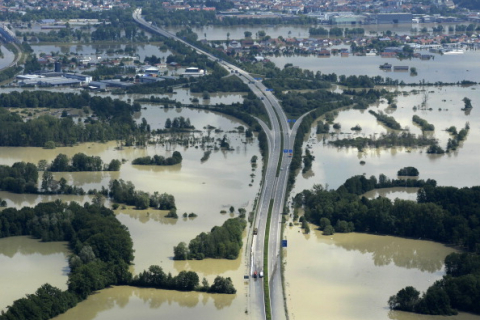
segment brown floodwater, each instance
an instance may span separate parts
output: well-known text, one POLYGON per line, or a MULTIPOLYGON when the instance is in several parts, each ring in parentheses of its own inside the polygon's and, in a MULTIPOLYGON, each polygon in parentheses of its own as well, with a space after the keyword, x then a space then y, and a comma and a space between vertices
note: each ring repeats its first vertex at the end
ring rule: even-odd
POLYGON ((39 241, 25 236, 19 236, 0 239, 0 285, 1 289, 0 300, 0 311, 4 310, 16 300, 33 293, 43 284, 48 283, 63 290, 67 288, 66 282, 69 270, 68 267, 67 258, 69 253, 66 242, 54 242, 44 243, 39 241))
MULTIPOLYGON (((288 241, 288 247, 285 251, 286 261, 285 269, 287 304, 291 319, 339 319, 343 320, 358 319, 395 319, 404 320, 421 319, 430 320, 444 318, 431 316, 419 316, 415 314, 400 312, 391 312, 388 308, 387 299, 406 286, 414 286, 420 291, 424 291, 444 274, 444 257, 456 250, 434 242, 355 233, 324 236, 312 225, 312 233, 308 235, 303 234, 298 226, 287 227, 285 236, 288 241)), ((480 319, 480 316, 462 313, 449 319, 480 319)))
MULTIPOLYGON (((234 151, 213 151, 208 160, 201 162, 204 151, 200 148, 158 144, 142 148, 125 148, 119 151, 117 142, 83 144, 75 147, 50 150, 39 148, 0 148, 0 163, 10 165, 17 161, 37 162, 42 159, 52 161, 58 153, 65 153, 70 157, 79 152, 99 156, 107 163, 112 159, 125 159, 120 172, 78 173, 56 173, 55 178, 65 177, 68 181, 86 189, 106 187, 112 178, 132 181, 138 190, 174 194, 180 219, 165 218, 165 211, 153 210, 118 209, 116 213, 119 220, 129 228, 134 244, 135 258, 132 270, 136 274, 156 263, 167 272, 177 273, 183 270, 194 270, 211 283, 216 275, 231 277, 237 290, 237 295, 216 295, 124 287, 109 288, 96 293, 57 319, 146 319, 162 317, 177 319, 205 318, 214 319, 250 319, 253 313, 247 313, 253 308, 243 277, 246 269, 245 247, 237 260, 172 261, 173 247, 181 241, 187 242, 201 232, 207 232, 233 215, 219 213, 231 207, 251 209, 259 188, 260 166, 253 172, 249 161, 253 155, 260 156, 257 142, 246 142, 243 134, 227 133, 234 151), (167 167, 135 166, 130 163, 136 157, 158 154, 168 157, 174 150, 180 151, 184 159, 181 165, 167 167), (184 212, 199 214, 193 219, 181 217, 184 212)), ((298 232, 298 226, 286 231, 289 246, 286 255, 287 300, 291 319, 331 318, 342 319, 372 318, 377 319, 427 319, 409 314, 388 312, 387 298, 408 284, 423 290, 443 275, 443 259, 452 249, 431 242, 355 234, 322 237, 317 231, 306 236, 298 232)), ((446 144, 447 135, 440 130, 451 123, 460 128, 467 121, 471 122, 472 128, 463 146, 452 155, 431 157, 418 150, 368 150, 364 154, 352 149, 339 149, 322 145, 322 136, 313 135, 304 144, 311 144, 316 159, 309 175, 298 177, 294 193, 318 183, 327 184, 336 188, 346 179, 355 174, 385 174, 392 178, 400 168, 412 164, 420 170, 420 178, 434 178, 442 184, 473 185, 478 179, 478 167, 473 160, 478 158, 478 114, 473 109, 470 115, 456 112, 464 95, 476 102, 471 89, 455 88, 450 111, 416 111, 419 115, 435 125, 441 145, 446 144), (462 167, 458 173, 452 173, 450 165, 462 167), (359 165, 360 160, 367 161, 364 166, 359 165), (462 177, 470 169, 470 177, 462 177)), ((209 134, 218 139, 241 123, 217 113, 186 109, 162 109, 155 105, 147 105, 136 118, 146 117, 153 127, 160 127, 168 117, 182 116, 190 118, 193 125, 198 129, 211 125, 222 128, 226 132, 209 134)), ((366 135, 386 131, 369 113, 350 110, 340 113, 336 121, 346 128, 360 121, 366 135)), ((421 94, 398 97, 399 108, 393 114, 402 125, 409 125, 402 119, 410 119, 413 114, 412 106, 420 102, 421 94)), ((31 205, 56 198, 34 195, 17 195, 1 192, 0 198, 6 199, 9 206, 31 205)), ((89 197, 60 196, 62 200, 89 201, 89 197)), ((21 286, 22 294, 33 293, 40 284, 32 288, 21 286)), ((436 93, 430 95, 430 103, 439 103, 436 93)), ((1 287, 12 283, 9 277, 0 282, 1 287)), ((197 138, 209 135, 205 131, 193 135, 197 138)), ((63 275, 64 261, 56 275, 63 275)), ((386 104, 380 104, 379 109, 385 110, 386 104)), ((468 319, 463 313, 458 319, 468 319)), ((411 130, 416 130, 409 120, 411 130)))
MULTIPOLYGON (((221 224, 230 217, 238 216, 238 212, 221 214, 220 210, 227 210, 231 206, 251 210, 259 189, 260 166, 253 170, 250 161, 253 155, 260 156, 257 140, 246 142, 244 134, 228 132, 243 124, 229 117, 210 112, 186 109, 162 109, 152 104, 141 112, 150 122, 164 124, 167 117, 183 116, 190 118, 193 125, 202 132, 189 135, 200 139, 209 136, 219 140, 226 134, 233 151, 213 151, 207 161, 201 162, 204 150, 190 146, 168 145, 160 143, 143 148, 128 147, 118 151, 118 142, 98 143, 88 143, 76 146, 47 150, 40 148, 0 148, 0 159, 5 165, 20 161, 27 161, 35 163, 42 159, 50 162, 61 152, 71 157, 78 152, 101 157, 105 163, 113 159, 125 159, 120 172, 89 172, 55 173, 55 180, 64 177, 68 181, 87 190, 107 186, 111 179, 122 179, 133 182, 137 190, 151 192, 169 193, 175 196, 179 219, 165 218, 167 212, 158 210, 136 210, 129 207, 117 209, 116 213, 119 220, 128 227, 133 239, 135 258, 132 271, 136 274, 154 264, 159 265, 167 272, 175 274, 183 270, 195 270, 201 279, 205 277, 211 284, 217 275, 231 277, 237 290, 237 295, 215 295, 158 290, 147 290, 119 287, 103 290, 67 313, 64 319, 91 319, 95 317, 113 319, 119 316, 111 301, 125 301, 125 308, 148 319, 148 313, 158 316, 158 309, 162 304, 162 312, 178 314, 178 318, 188 318, 189 313, 205 312, 205 317, 223 319, 227 315, 238 315, 237 319, 250 318, 245 312, 250 308, 243 276, 246 269, 245 249, 241 251, 239 258, 234 260, 172 261, 173 247, 182 241, 188 242, 201 232, 208 232, 213 227, 221 224), (169 157, 174 151, 180 151, 184 161, 179 165, 165 167, 155 166, 140 166, 130 164, 134 158, 157 154, 169 157), (209 124, 225 131, 217 133, 202 129, 209 124), (153 302, 139 304, 138 298, 144 299, 146 293, 153 302), (183 212, 197 214, 197 218, 183 218, 183 212), (99 302, 99 296, 105 299, 99 302)), ((62 196, 16 195, 5 192, 0 194, 0 198, 6 199, 9 206, 34 205, 39 202, 59 198, 65 201, 89 201, 90 197, 62 196)))
POLYGON ((418 169, 420 173, 419 179, 435 179, 439 185, 461 187, 478 185, 480 180, 480 168, 478 161, 480 154, 480 110, 473 108, 470 113, 463 112, 463 97, 469 97, 472 101, 480 101, 480 86, 472 87, 434 87, 428 88, 427 107, 433 110, 413 110, 414 106, 419 106, 424 98, 423 92, 418 93, 400 94, 396 99, 397 109, 387 108, 386 101, 370 108, 377 112, 382 111, 393 117, 404 128, 408 128, 410 132, 418 135, 422 134, 421 129, 412 122, 413 115, 417 115, 435 126, 435 131, 427 134, 439 140, 439 144, 444 150, 451 135, 444 130, 451 126, 456 126, 458 132, 469 121, 470 130, 465 141, 461 143, 458 149, 448 154, 440 155, 430 155, 425 152, 426 148, 407 148, 403 147, 391 148, 367 149, 361 152, 354 148, 338 148, 327 144, 328 140, 333 140, 351 137, 374 137, 391 131, 378 121, 366 110, 355 110, 351 109, 340 111, 334 122, 342 125, 340 130, 330 129, 331 135, 315 135, 316 123, 312 124, 312 132, 304 144, 304 149, 308 147, 316 158, 312 166, 312 170, 303 175, 298 174, 293 195, 316 184, 328 184, 328 188, 337 188, 349 178, 355 175, 364 175, 368 178, 372 175, 378 176, 382 173, 391 179, 395 178, 398 170, 407 166, 412 166, 418 169), (355 133, 350 129, 358 124, 363 130, 359 133, 355 133))
POLYGON ((244 309, 234 303, 239 295, 211 294, 192 292, 184 292, 130 287, 127 286, 123 287, 116 287, 103 290, 94 295, 90 296, 86 301, 82 302, 72 309, 53 319, 58 320, 83 319, 87 320, 134 319, 151 320, 160 318, 171 319, 248 319, 244 309))

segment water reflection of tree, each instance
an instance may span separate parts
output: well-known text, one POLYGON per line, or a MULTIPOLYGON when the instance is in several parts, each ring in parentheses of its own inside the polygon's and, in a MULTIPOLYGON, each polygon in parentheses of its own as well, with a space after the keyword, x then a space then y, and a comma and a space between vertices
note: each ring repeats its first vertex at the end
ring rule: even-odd
POLYGON ((19 236, 17 237, 13 237, 5 238, 0 240, 0 254, 11 258, 18 253, 25 256, 26 255, 41 254, 42 256, 63 253, 66 255, 68 251, 66 242, 44 243, 37 239, 33 239, 27 236, 19 236))
POLYGON ((220 274, 224 274, 229 271, 237 271, 240 267, 243 254, 243 248, 242 248, 237 259, 232 260, 222 259, 214 259, 192 260, 173 260, 175 270, 179 272, 184 270, 187 271, 194 271, 198 273, 201 278, 202 275, 207 276, 215 276, 220 274))
POLYGON ((371 253, 375 266, 386 266, 393 262, 396 266, 411 269, 413 268, 432 273, 441 270, 444 264, 444 257, 441 255, 432 254, 432 246, 425 245, 426 243, 421 240, 409 240, 387 236, 378 236, 378 241, 360 242, 355 242, 351 241, 345 242, 335 242, 336 245, 350 251, 354 250, 363 253, 371 253))
POLYGON ((174 225, 177 223, 178 219, 164 217, 170 212, 167 210, 152 210, 154 209, 140 210, 128 209, 126 210, 121 210, 120 213, 127 215, 132 218, 139 221, 144 224, 151 221, 155 221, 165 225, 174 225))

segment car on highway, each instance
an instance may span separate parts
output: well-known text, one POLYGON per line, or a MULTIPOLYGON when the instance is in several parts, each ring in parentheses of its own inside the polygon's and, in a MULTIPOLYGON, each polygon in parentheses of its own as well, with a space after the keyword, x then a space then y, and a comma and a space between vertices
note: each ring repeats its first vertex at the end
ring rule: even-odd
POLYGON ((257 271, 254 271, 253 276, 253 278, 257 278, 258 274, 257 271))
POLYGON ((263 275, 263 271, 260 271, 259 276, 259 278, 263 278, 264 274, 263 275))

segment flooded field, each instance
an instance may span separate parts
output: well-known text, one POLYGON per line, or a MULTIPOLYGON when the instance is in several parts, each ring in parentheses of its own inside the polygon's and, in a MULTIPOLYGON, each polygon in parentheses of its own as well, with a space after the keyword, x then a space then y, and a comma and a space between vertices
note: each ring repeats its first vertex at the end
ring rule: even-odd
MULTIPOLYGON (((285 64, 290 63, 303 69, 307 69, 314 72, 320 71, 323 74, 335 73, 338 75, 366 75, 370 77, 380 76, 384 78, 389 78, 401 81, 408 84, 413 83, 418 83, 424 80, 433 83, 440 81, 447 83, 452 83, 464 80, 474 81, 478 81, 477 73, 480 66, 478 62, 480 57, 480 51, 467 50, 464 54, 452 55, 441 55, 435 54, 434 60, 424 60, 416 59, 400 60, 393 58, 383 58, 379 56, 357 56, 341 57, 340 55, 327 58, 321 58, 314 56, 295 56, 267 57, 280 68, 283 68, 285 64), (384 63, 388 63, 394 66, 402 66, 415 67, 419 75, 411 76, 409 72, 391 72, 383 71, 378 67, 384 63)), ((422 50, 424 51, 417 51, 428 55, 428 51, 422 50)))
MULTIPOLYGON (((238 214, 221 214, 220 210, 226 210, 232 206, 250 211, 259 188, 260 169, 252 170, 250 160, 253 155, 260 156, 257 140, 246 141, 244 133, 228 133, 237 127, 244 124, 226 116, 194 109, 162 109, 157 106, 149 106, 137 116, 148 118, 154 128, 163 128, 166 119, 181 116, 191 119, 191 123, 201 131, 191 135, 196 137, 209 136, 220 139, 226 134, 233 151, 213 151, 207 161, 201 162, 204 151, 200 148, 160 144, 150 145, 146 148, 127 148, 117 150, 118 145, 115 141, 103 144, 91 143, 51 150, 39 148, 0 148, 0 157, 2 164, 12 164, 18 161, 38 162, 41 158, 50 162, 61 152, 70 157, 79 152, 100 156, 105 163, 113 159, 125 159, 120 172, 87 172, 55 173, 55 179, 65 177, 69 182, 87 189, 107 187, 110 180, 118 178, 133 182, 137 190, 151 192, 166 192, 175 195, 179 219, 165 218, 166 212, 157 210, 137 210, 128 208, 117 210, 118 219, 129 228, 134 243, 135 257, 132 271, 137 274, 155 263, 174 275, 183 270, 195 270, 201 279, 205 277, 211 284, 217 275, 231 277, 237 290, 237 295, 216 295, 157 290, 145 290, 119 287, 105 290, 91 297, 65 315, 66 319, 91 319, 92 303, 105 312, 98 312, 99 319, 115 318, 118 312, 110 302, 118 297, 126 297, 128 308, 135 313, 145 313, 145 317, 161 305, 161 301, 176 301, 166 313, 172 312, 178 314, 179 319, 186 316, 185 312, 198 312, 183 307, 196 305, 195 300, 214 319, 223 319, 226 313, 238 314, 240 320, 245 318, 248 305, 243 277, 245 266, 244 249, 237 260, 172 261, 173 247, 182 241, 187 243, 199 233, 208 231, 213 227, 238 214), (183 158, 182 164, 167 167, 131 165, 133 158, 157 155, 170 156, 173 151, 180 151, 183 158), (147 296, 154 300, 152 310, 147 306, 139 312, 138 298, 143 299, 147 296), (217 133, 202 129, 209 124, 224 131, 217 133), (197 218, 182 218, 184 212, 198 214, 197 218), (99 297, 104 297, 103 303, 98 304, 99 297), (85 313, 84 307, 91 311, 85 313), (85 316, 76 317, 77 313, 85 316)), ((48 201, 58 198, 65 200, 88 201, 89 197, 70 196, 48 197, 33 195, 16 195, 3 192, 0 196, 10 206, 34 205, 40 201, 48 201)), ((35 290, 31 288, 23 294, 35 290)))
MULTIPOLYGON (((121 44, 76 44, 72 45, 68 44, 36 44, 38 45, 33 44, 32 48, 37 55, 42 53, 49 54, 58 52, 62 54, 67 54, 72 53, 87 56, 96 56, 94 57, 102 56, 106 57, 119 56, 119 53, 114 52, 122 52, 127 48, 135 48, 135 55, 143 62, 146 56, 150 56, 154 55, 160 58, 165 58, 172 53, 168 50, 161 51, 159 45, 147 44, 133 44, 129 45, 121 44)), ((121 53, 120 55, 130 55, 121 53)))
POLYGON ((462 97, 468 97, 474 101, 480 101, 480 93, 478 85, 473 87, 454 87, 428 88, 429 93, 428 97, 427 108, 432 110, 413 110, 414 106, 420 106, 421 102, 424 97, 423 93, 403 95, 396 97, 398 109, 387 108, 386 102, 369 108, 377 112, 382 111, 392 117, 401 124, 402 128, 408 128, 410 132, 420 136, 422 133, 421 129, 412 122, 413 115, 417 115, 435 126, 435 132, 426 134, 438 140, 441 147, 445 149, 448 139, 452 137, 445 129, 454 125, 458 130, 464 127, 466 122, 470 122, 470 129, 466 139, 456 151, 442 155, 431 155, 426 153, 424 148, 407 148, 401 147, 391 148, 367 149, 361 152, 354 148, 338 148, 328 144, 329 140, 341 139, 351 137, 376 137, 382 133, 386 133, 391 131, 378 121, 366 110, 348 110, 340 111, 334 122, 342 125, 340 130, 330 129, 331 135, 315 135, 316 123, 313 124, 310 136, 304 143, 304 148, 309 148, 316 158, 313 163, 311 172, 298 175, 292 195, 319 183, 336 189, 350 177, 356 175, 377 176, 382 173, 391 178, 395 178, 398 170, 407 166, 412 166, 418 169, 420 173, 419 179, 435 179, 439 185, 460 187, 478 185, 480 178, 480 169, 476 161, 480 156, 480 112, 474 108, 469 114, 462 111, 463 106, 462 97), (350 129, 358 124, 362 129, 358 134, 350 129), (362 166, 361 161, 366 161, 362 166))
MULTIPOLYGON (((188 105, 193 104, 192 99, 196 98, 200 101, 197 104, 204 106, 207 105, 214 105, 222 103, 225 104, 239 103, 243 102, 245 93, 210 93, 210 99, 202 99, 202 93, 191 93, 187 88, 175 88, 173 93, 165 94, 155 94, 152 96, 159 98, 168 98, 188 105)), ((150 99, 153 94, 124 94, 118 95, 107 92, 90 92, 91 95, 106 97, 110 97, 113 99, 117 99, 131 103, 137 99, 150 99)), ((23 90, 27 91, 30 90, 46 90, 52 92, 79 93, 79 88, 42 88, 38 87, 36 88, 25 88, 21 89, 17 88, 1 88, 3 93, 23 90)), ((142 107, 149 107, 149 103, 141 103, 142 107)), ((155 104, 155 108, 160 108, 164 104, 155 104)), ((147 116, 153 115, 147 111, 143 114, 147 116)), ((136 117, 141 119, 141 113, 137 113, 136 117)), ((157 118, 151 118, 150 121, 155 122, 157 118)), ((176 112, 180 112, 181 109, 175 108, 176 112)))
MULTIPOLYGON (((34 293, 41 285, 48 283, 63 290, 67 289, 67 276, 69 271, 67 259, 68 255, 67 242, 42 243, 38 240, 23 236, 0 239, 0 264, 1 268, 0 277, 0 285, 2 293, 0 296, 0 312, 10 305, 16 300, 22 298, 26 294, 34 293)), ((0 197, 4 199, 3 193, 0 197)))
MULTIPOLYGON (((252 32, 252 38, 256 39, 256 33, 263 31, 272 38, 277 38, 280 36, 284 38, 296 38, 300 39, 305 38, 311 38, 308 30, 312 27, 318 27, 320 26, 308 25, 273 25, 263 26, 246 25, 242 26, 212 26, 196 27, 191 29, 197 34, 199 39, 206 39, 210 41, 217 40, 227 40, 227 34, 229 34, 229 39, 234 40, 245 39, 244 31, 248 31, 252 32)), ((416 28, 419 30, 425 26, 430 31, 437 24, 431 23, 433 24, 406 24, 388 25, 384 24, 376 25, 363 25, 360 27, 365 29, 367 35, 385 32, 389 30, 400 35, 412 35, 412 28, 416 28)), ((177 32, 183 29, 183 27, 169 27, 168 30, 172 32, 177 32)), ((444 22, 445 33, 448 33, 448 27, 450 24, 444 22)), ((331 26, 323 25, 321 27, 329 30, 331 26)), ((350 27, 348 26, 338 26, 341 28, 350 27)))
MULTIPOLYGON (((285 251, 286 260, 285 273, 287 293, 287 303, 291 319, 309 319, 318 318, 346 320, 360 319, 392 319, 407 320, 420 319, 424 320, 445 319, 445 317, 425 316, 409 313, 389 311, 387 302, 388 298, 406 286, 414 286, 420 291, 424 291, 435 281, 441 278, 444 272, 443 261, 446 255, 456 250, 434 242, 353 233, 324 236, 311 225, 313 232, 308 235, 301 233, 299 226, 287 227, 285 235, 288 240, 288 247, 285 251)), ((457 316, 447 318, 453 320, 480 319, 480 316, 461 313, 457 316)))

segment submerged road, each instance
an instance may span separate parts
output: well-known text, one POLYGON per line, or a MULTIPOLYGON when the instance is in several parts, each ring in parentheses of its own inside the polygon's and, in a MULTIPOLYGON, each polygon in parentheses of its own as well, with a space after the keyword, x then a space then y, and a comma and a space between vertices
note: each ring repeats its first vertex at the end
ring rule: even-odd
MULTIPOLYGON (((270 300, 272 319, 278 320, 287 319, 281 277, 281 261, 280 257, 281 243, 282 214, 285 206, 285 198, 290 160, 289 154, 283 151, 292 149, 300 120, 291 128, 288 125, 287 118, 277 98, 260 82, 255 80, 250 74, 234 65, 224 61, 218 62, 239 77, 264 104, 270 123, 270 128, 262 126, 267 136, 268 144, 268 157, 265 169, 264 177, 261 184, 261 192, 258 199, 256 216, 251 233, 255 227, 259 233, 252 236, 249 266, 248 274, 252 276, 255 271, 263 271, 264 265, 268 266, 269 297, 264 297, 264 279, 252 278, 249 283, 249 301, 247 306, 249 317, 253 319, 266 319, 265 298, 270 300), (265 248, 265 238, 269 234, 268 251, 268 259, 264 262, 265 248), (270 227, 267 231, 267 221, 270 205, 272 206, 270 227)), ((217 57, 188 43, 175 35, 144 20, 141 16, 141 8, 134 11, 133 17, 136 22, 149 31, 180 42, 213 60, 218 61, 217 57)))

